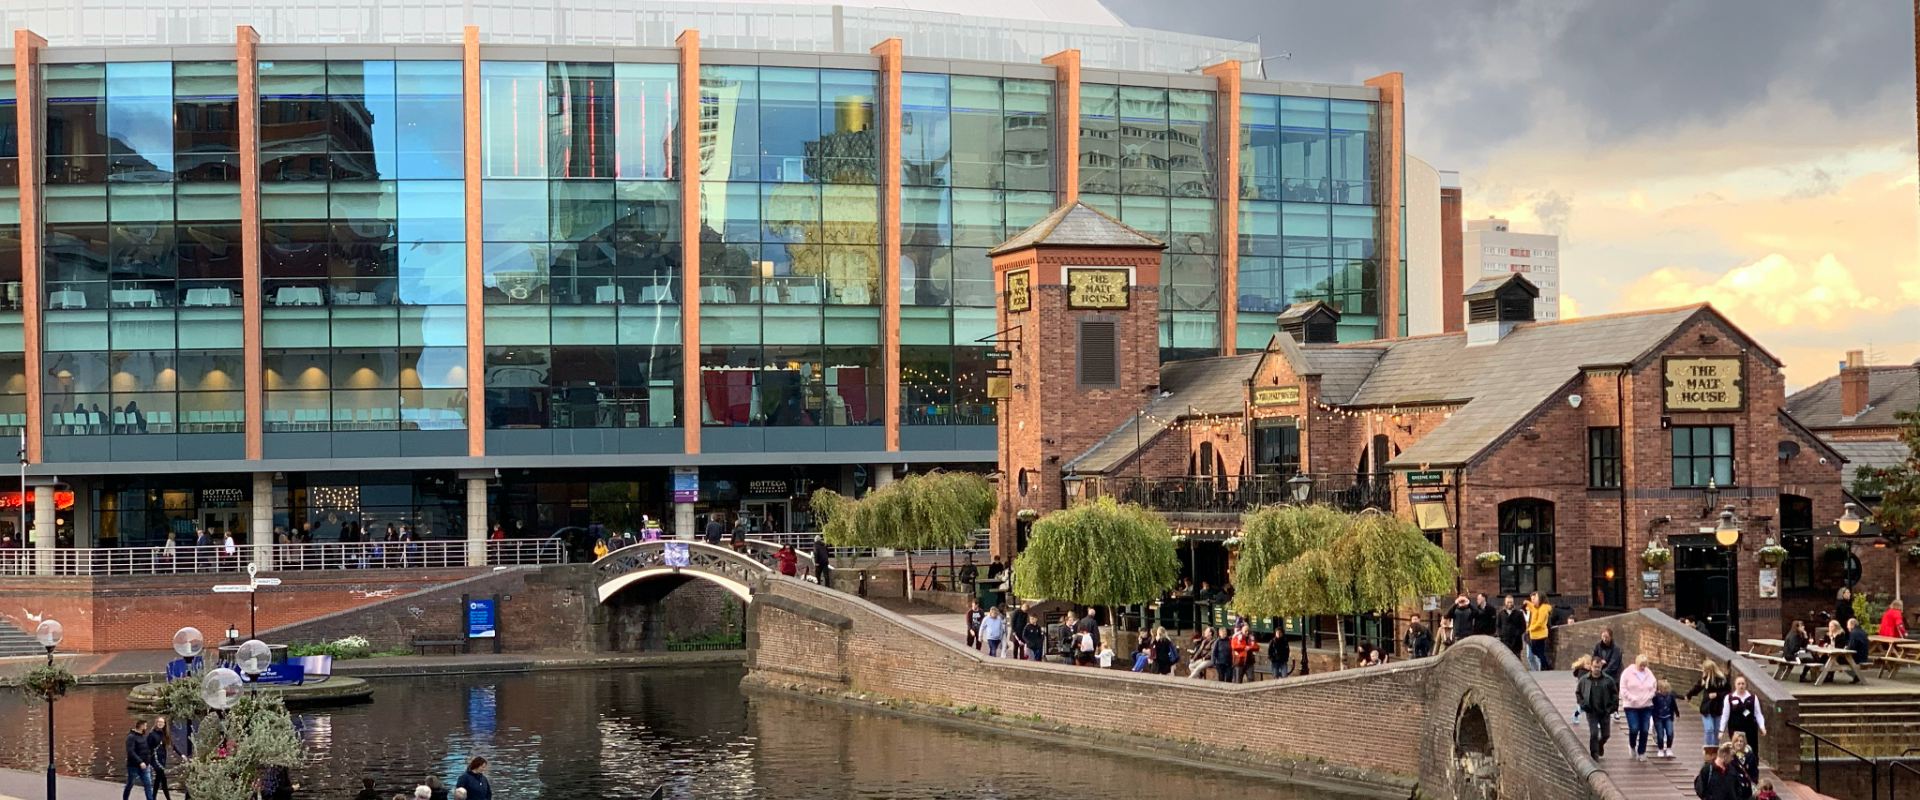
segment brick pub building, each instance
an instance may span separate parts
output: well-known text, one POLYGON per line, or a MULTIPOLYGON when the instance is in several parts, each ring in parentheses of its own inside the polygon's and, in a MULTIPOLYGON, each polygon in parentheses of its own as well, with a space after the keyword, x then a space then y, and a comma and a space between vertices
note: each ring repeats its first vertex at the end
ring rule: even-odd
MULTIPOLYGON (((1782 564, 1763 564, 1759 551, 1789 531, 1829 530, 1842 511, 1844 458, 1785 413, 1781 362, 1709 306, 1701 305, 1545 323, 1533 321, 1534 287, 1521 277, 1482 281, 1465 291, 1465 332, 1336 344, 1340 312, 1320 302, 1296 304, 1277 317, 1280 331, 1262 352, 1158 364, 1153 343, 1157 293, 1152 256, 1162 245, 1094 211, 1069 206, 995 251, 1002 334, 1009 354, 995 550, 1007 554, 1023 544, 1022 509, 1042 513, 1077 499, 1109 494, 1162 510, 1186 537, 1183 557, 1196 579, 1224 577, 1229 554, 1215 543, 1232 536, 1246 507, 1304 497, 1352 509, 1379 508, 1417 522, 1459 564, 1460 590, 1493 595, 1539 591, 1580 618, 1643 608, 1706 618, 1714 636, 1730 641, 1780 634, 1782 564), (1656 568, 1643 565, 1648 546, 1670 548, 1672 560, 1656 568), (1729 548, 1715 539, 1727 510, 1739 537, 1729 548), (1484 553, 1500 553, 1498 566, 1480 566, 1484 553)), ((1357 631, 1389 639, 1392 626, 1368 619, 1357 631)))

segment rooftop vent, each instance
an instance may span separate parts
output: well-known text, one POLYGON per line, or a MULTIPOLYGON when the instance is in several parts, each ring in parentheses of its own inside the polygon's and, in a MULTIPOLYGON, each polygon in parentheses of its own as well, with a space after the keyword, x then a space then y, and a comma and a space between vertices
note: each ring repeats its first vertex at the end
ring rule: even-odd
POLYGON ((1299 344, 1333 344, 1338 342, 1338 326, 1341 316, 1339 311, 1323 301, 1293 303, 1277 317, 1278 328, 1299 344))
POLYGON ((1468 346, 1496 343, 1501 340, 1518 325, 1535 321, 1535 304, 1540 290, 1523 276, 1515 274, 1505 277, 1482 279, 1462 293, 1466 305, 1468 346))

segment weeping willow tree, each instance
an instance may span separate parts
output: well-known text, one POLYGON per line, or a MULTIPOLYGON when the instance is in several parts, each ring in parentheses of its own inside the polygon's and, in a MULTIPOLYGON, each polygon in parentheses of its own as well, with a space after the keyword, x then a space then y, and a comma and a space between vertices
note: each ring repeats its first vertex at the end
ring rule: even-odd
MULTIPOLYGON (((1445 552, 1428 541, 1413 523, 1374 511, 1351 515, 1324 509, 1303 508, 1276 514, 1245 532, 1235 575, 1237 590, 1235 605, 1242 613, 1258 616, 1332 615, 1338 617, 1371 613, 1389 613, 1418 602, 1423 596, 1447 592, 1455 580, 1455 566, 1445 552)), ((1336 626, 1339 665, 1345 667, 1344 628, 1336 626)))
POLYGON ((907 550, 907 595, 912 599, 912 550, 957 547, 967 542, 973 531, 987 525, 996 504, 993 489, 985 477, 972 473, 938 471, 906 476, 855 501, 825 488, 816 490, 810 498, 811 509, 820 520, 823 537, 835 546, 887 548, 907 550))
POLYGON ((192 736, 193 756, 180 765, 188 795, 199 800, 249 800, 261 794, 260 781, 280 772, 282 779, 290 779, 291 771, 305 763, 304 746, 282 701, 277 695, 250 692, 245 694, 223 715, 210 714, 202 718, 192 736))
POLYGON ((1170 529, 1163 518, 1135 504, 1118 504, 1108 496, 1043 516, 1032 525, 1028 546, 1014 564, 1014 592, 1021 597, 1065 599, 1077 605, 1113 606, 1147 602, 1174 583, 1181 569, 1170 529))

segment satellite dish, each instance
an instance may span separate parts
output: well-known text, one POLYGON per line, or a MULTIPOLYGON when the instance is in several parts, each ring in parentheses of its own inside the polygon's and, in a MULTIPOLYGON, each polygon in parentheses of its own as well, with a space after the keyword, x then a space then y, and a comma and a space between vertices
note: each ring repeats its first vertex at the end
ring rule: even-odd
POLYGON ((256 639, 251 639, 239 645, 237 650, 235 660, 241 672, 249 676, 256 676, 266 671, 270 663, 271 657, 271 650, 267 644, 256 639))
POLYGON ((1778 457, 1783 460, 1790 459, 1801 452, 1801 448, 1799 444, 1791 440, 1783 440, 1778 443, 1778 457))
POLYGON ((184 659, 190 659, 200 654, 204 648, 204 638, 201 632, 193 627, 184 627, 173 635, 173 650, 184 659))
POLYGON ((230 669, 222 667, 208 672, 201 682, 201 698, 210 708, 221 711, 229 709, 240 697, 244 689, 244 682, 238 674, 230 669))

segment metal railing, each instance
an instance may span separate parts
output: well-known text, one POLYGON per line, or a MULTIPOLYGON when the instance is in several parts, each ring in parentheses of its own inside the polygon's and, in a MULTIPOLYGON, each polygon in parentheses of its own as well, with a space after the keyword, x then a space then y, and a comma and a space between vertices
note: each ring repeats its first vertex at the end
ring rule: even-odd
MULTIPOLYGON (((0 549, 0 576, 125 576, 240 572, 256 562, 262 570, 275 572, 362 569, 420 569, 468 567, 468 542, 464 540, 430 540, 426 541, 247 545, 237 545, 230 551, 223 546, 22 549, 0 549)), ((484 541, 487 565, 542 565, 567 563, 566 543, 552 538, 484 541)))
MULTIPOLYGON (((961 558, 970 553, 983 554, 989 551, 990 532, 986 529, 979 529, 974 531, 966 546, 953 549, 941 548, 910 551, 915 558, 943 558, 952 552, 961 558)), ((810 553, 814 543, 822 534, 815 532, 796 533, 750 533, 748 539, 766 541, 776 544, 792 544, 796 549, 810 553)), ((834 560, 876 558, 880 555, 876 548, 866 547, 850 548, 837 546, 831 548, 834 560)), ((976 558, 976 567, 984 573, 987 563, 983 558, 976 558)), ((896 555, 903 555, 909 551, 895 550, 896 555)), ((722 544, 728 541, 723 537, 722 544)))
MULTIPOLYGON (((1256 475, 1157 477, 1106 476, 1083 478, 1083 495, 1087 500, 1108 495, 1121 502, 1133 502, 1158 511, 1177 512, 1238 512, 1264 505, 1296 503, 1294 475, 1264 474, 1256 475)), ((1308 491, 1308 502, 1352 512, 1370 508, 1385 511, 1393 510, 1393 485, 1390 473, 1338 473, 1306 475, 1313 480, 1308 491)))
MULTIPOLYGON (((1901 770, 1913 774, 1915 778, 1920 778, 1920 770, 1902 761, 1891 760, 1886 763, 1889 793, 1890 800, 1896 800, 1900 796, 1897 791, 1895 777, 1901 770)), ((1908 748, 1909 753, 1916 748, 1908 748)))
POLYGON ((1785 721, 1787 726, 1812 739, 1814 743, 1812 748, 1814 777, 1813 787, 1815 791, 1824 794, 1821 777, 1820 745, 1824 743, 1829 747, 1868 766, 1871 780, 1871 793, 1868 800, 1878 800, 1879 772, 1879 764, 1876 760, 1867 758, 1844 747, 1833 741, 1791 721, 1785 721))

